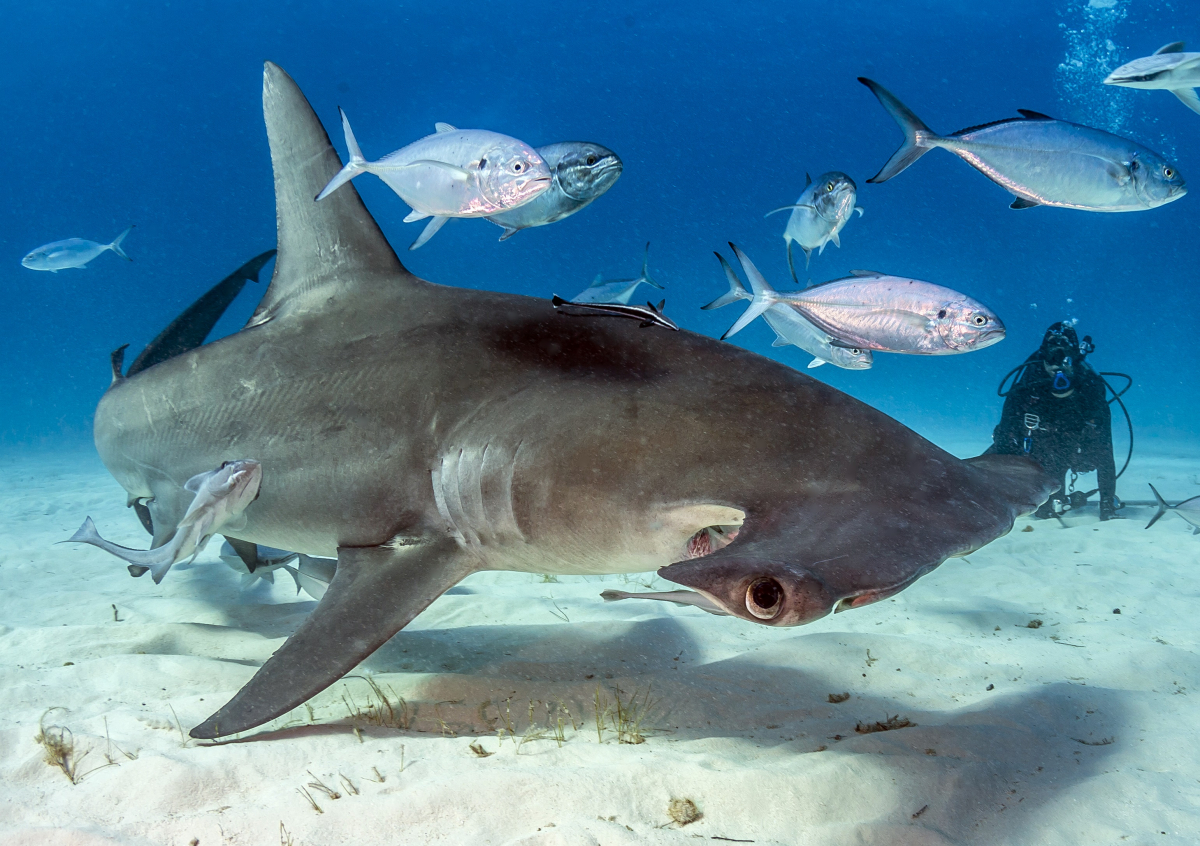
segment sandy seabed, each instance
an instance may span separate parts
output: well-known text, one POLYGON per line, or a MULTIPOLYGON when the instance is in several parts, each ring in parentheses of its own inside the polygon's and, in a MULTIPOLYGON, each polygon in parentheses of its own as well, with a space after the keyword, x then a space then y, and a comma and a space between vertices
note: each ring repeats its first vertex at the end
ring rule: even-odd
MULTIPOLYGON (((0 842, 9 846, 348 844, 663 844, 695 841, 822 844, 1195 844, 1200 837, 1200 587, 1200 540, 1174 515, 1143 531, 1150 510, 1129 508, 1129 519, 1102 523, 1086 513, 1063 522, 1020 520, 1015 531, 963 560, 951 560, 893 599, 798 628, 777 630, 659 602, 601 602, 601 589, 668 589, 655 577, 557 578, 501 573, 477 574, 444 596, 349 677, 264 730, 218 746, 185 739, 187 731, 231 697, 316 605, 285 576, 248 586, 218 559, 216 541, 190 566, 175 566, 161 585, 130 578, 121 562, 90 546, 57 545, 90 514, 107 538, 143 548, 148 539, 93 452, 0 455, 0 504, 7 524, 0 538, 0 842), (74 742, 74 784, 63 769, 47 764, 38 735, 74 742), (693 802, 700 819, 682 826, 667 813, 673 799, 693 802), (891 719, 894 731, 855 731, 891 719)), ((1118 491, 1129 499, 1149 499, 1149 480, 1172 502, 1200 493, 1200 455, 1193 445, 1142 447, 1118 491)))

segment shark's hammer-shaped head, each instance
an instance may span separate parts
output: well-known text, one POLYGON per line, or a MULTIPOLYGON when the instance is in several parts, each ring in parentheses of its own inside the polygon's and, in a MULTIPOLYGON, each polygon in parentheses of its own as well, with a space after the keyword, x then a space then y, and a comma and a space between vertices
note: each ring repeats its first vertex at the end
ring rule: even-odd
POLYGON ((753 622, 774 626, 795 626, 811 622, 826 615, 834 608, 835 600, 821 579, 800 565, 752 556, 735 554, 721 557, 712 556, 673 564, 657 571, 661 577, 692 589, 710 599, 728 613, 753 622))

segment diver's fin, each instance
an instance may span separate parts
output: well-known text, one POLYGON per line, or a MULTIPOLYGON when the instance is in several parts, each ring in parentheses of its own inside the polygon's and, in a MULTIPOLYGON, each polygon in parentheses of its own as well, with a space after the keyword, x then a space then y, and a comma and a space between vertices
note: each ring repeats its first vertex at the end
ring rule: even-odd
POLYGON ((1154 55, 1173 53, 1179 53, 1184 51, 1185 43, 1186 42, 1180 41, 1167 44, 1155 51, 1154 55))
POLYGON ((897 98, 881 85, 867 78, 859 77, 858 81, 868 87, 904 132, 905 138, 901 146, 875 176, 867 180, 870 183, 881 183, 894 177, 907 168, 935 145, 940 138, 897 98))
POLYGON ((257 282, 261 269, 277 252, 271 249, 251 259, 205 293, 168 325, 136 358, 126 374, 127 378, 167 359, 201 346, 213 328, 243 289, 247 281, 257 282))
POLYGON ((267 61, 264 72, 263 105, 274 173, 278 243, 278 253, 270 286, 247 326, 252 327, 289 314, 323 310, 333 303, 361 304, 362 300, 351 293, 374 291, 387 294, 398 288, 423 284, 407 273, 351 184, 346 185, 317 204, 312 198, 341 170, 341 163, 321 123, 295 82, 279 66, 267 61))
POLYGON ((1172 89, 1171 91, 1178 99, 1195 112, 1200 113, 1200 101, 1194 88, 1184 88, 1180 89, 1172 89))
POLYGON ((291 710, 341 678, 413 619, 445 591, 473 571, 476 562, 450 536, 412 545, 340 548, 336 572, 327 592, 307 619, 226 705, 190 732, 192 738, 211 739, 251 729, 291 710))
POLYGON ((735 272, 722 255, 714 251, 714 255, 718 258, 730 286, 729 291, 706 305, 702 306, 702 310, 710 310, 724 307, 740 299, 752 299, 752 295, 742 286, 735 272))
POLYGON ((1158 506, 1158 511, 1149 521, 1145 528, 1148 529, 1152 526, 1165 514, 1170 510, 1170 506, 1161 496, 1151 483, 1150 487, 1156 499, 1158 506))
POLYGON ((426 226, 418 237, 408 248, 411 251, 418 249, 430 240, 450 218, 447 216, 432 216, 426 226))
POLYGON ((1035 207, 1040 205, 1040 203, 1021 197, 1016 197, 1010 205, 1010 209, 1026 209, 1035 207))

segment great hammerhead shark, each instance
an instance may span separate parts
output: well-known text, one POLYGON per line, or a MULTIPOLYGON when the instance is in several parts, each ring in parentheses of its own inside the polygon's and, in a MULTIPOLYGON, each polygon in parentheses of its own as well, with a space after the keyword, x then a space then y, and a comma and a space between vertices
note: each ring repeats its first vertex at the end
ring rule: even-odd
POLYGON ((243 330, 116 380, 101 399, 95 417, 95 442, 106 466, 132 499, 148 504, 156 547, 168 542, 194 496, 184 482, 233 460, 259 462, 262 484, 231 538, 338 560, 331 585, 310 616, 228 703, 190 733, 209 739, 247 730, 283 714, 336 681, 465 576, 487 568, 542 573, 602 574, 653 570, 700 593, 728 614, 771 625, 795 625, 891 595, 947 559, 987 544, 1044 501, 1054 483, 1024 458, 992 456, 960 461, 877 410, 774 361, 691 332, 558 315, 549 300, 431 284, 406 271, 351 185, 318 203, 312 199, 342 167, 323 127, 294 81, 279 66, 266 64, 263 96, 277 201, 278 251, 272 282, 243 330))

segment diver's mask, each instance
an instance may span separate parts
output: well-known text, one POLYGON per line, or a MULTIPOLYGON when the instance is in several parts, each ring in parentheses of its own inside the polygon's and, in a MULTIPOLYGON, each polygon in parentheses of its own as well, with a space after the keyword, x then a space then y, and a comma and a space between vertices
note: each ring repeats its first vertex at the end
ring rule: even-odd
POLYGON ((1076 351, 1071 347, 1064 344, 1052 344, 1046 350, 1043 357, 1043 365, 1047 372, 1052 378, 1052 389, 1054 393, 1059 394, 1069 392, 1072 388, 1072 382, 1074 375, 1076 360, 1076 351))

